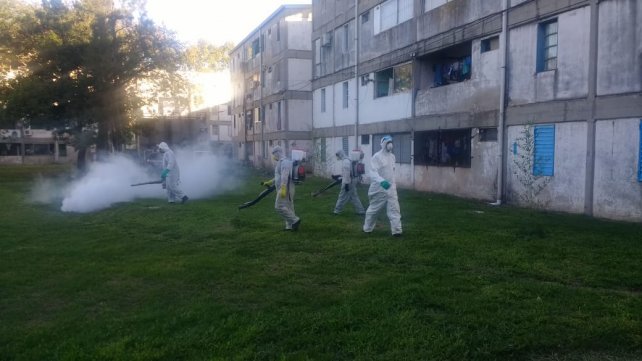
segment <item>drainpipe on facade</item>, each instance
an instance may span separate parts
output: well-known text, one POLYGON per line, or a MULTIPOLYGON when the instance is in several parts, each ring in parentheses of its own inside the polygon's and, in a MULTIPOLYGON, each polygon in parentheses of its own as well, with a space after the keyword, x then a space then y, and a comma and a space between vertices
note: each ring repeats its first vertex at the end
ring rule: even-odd
POLYGON ((414 148, 414 135, 415 137, 414 123, 416 112, 416 100, 418 91, 417 87, 418 83, 416 80, 419 72, 418 68, 418 63, 416 60, 414 52, 412 55, 412 61, 411 65, 412 69, 411 86, 412 91, 411 102, 411 118, 413 126, 411 130, 411 141, 410 139, 411 146, 410 150, 411 154, 410 158, 411 166, 411 179, 412 189, 416 189, 415 182, 415 177, 414 148))
POLYGON ((588 91, 588 101, 590 104, 590 114, 587 120, 587 144, 586 167, 584 205, 584 211, 586 215, 593 216, 594 189, 595 173, 595 159, 596 119, 595 120, 597 77, 597 56, 599 15, 598 0, 590 0, 590 7, 589 60, 588 91))
POLYGON ((497 179, 497 188, 496 201, 490 205, 502 205, 504 182, 504 165, 507 159, 504 147, 504 140, 506 136, 505 127, 505 114, 506 106, 505 102, 506 98, 506 72, 508 53, 507 47, 508 43, 508 24, 507 20, 508 12, 508 0, 504 0, 502 8, 502 20, 501 49, 500 84, 499 118, 498 123, 498 139, 499 161, 497 179))
MULTIPOLYGON (((260 162, 263 168, 266 166, 266 148, 264 136, 265 120, 265 116, 263 108, 263 92, 262 90, 264 86, 263 69, 263 58, 265 49, 262 34, 262 29, 259 29, 259 46, 260 50, 259 65, 259 119, 261 126, 261 160, 260 162)), ((287 148, 284 148, 286 153, 287 155, 287 148)))
POLYGON ((359 40, 358 9, 358 0, 355 0, 354 5, 355 10, 354 25, 354 31, 355 61, 354 71, 355 75, 355 148, 360 150, 359 133, 359 76, 358 72, 359 56, 359 40))

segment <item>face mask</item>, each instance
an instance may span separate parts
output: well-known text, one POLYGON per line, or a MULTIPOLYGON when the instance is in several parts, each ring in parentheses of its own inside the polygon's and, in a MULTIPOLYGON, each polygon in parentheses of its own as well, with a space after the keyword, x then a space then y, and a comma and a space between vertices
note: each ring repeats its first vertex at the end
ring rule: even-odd
POLYGON ((388 152, 392 152, 393 148, 393 143, 387 143, 386 145, 386 149, 388 152))

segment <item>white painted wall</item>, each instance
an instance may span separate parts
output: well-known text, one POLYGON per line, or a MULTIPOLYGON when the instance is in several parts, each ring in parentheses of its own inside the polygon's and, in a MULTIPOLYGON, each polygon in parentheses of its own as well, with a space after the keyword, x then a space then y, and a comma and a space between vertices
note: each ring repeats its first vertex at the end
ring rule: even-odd
POLYGON ((595 178, 594 187, 594 216, 633 221, 642 221, 642 183, 637 180, 639 148, 640 144, 640 132, 639 127, 640 119, 618 119, 614 120, 605 120, 596 122, 595 178))
POLYGON ((355 79, 347 80, 348 84, 348 108, 343 108, 343 82, 341 82, 334 84, 334 98, 333 105, 334 103, 335 124, 336 126, 349 125, 355 124, 356 108, 356 96, 355 79))
MULTIPOLYGON (((374 82, 369 82, 364 86, 359 85, 359 104, 360 102, 359 114, 360 124, 366 124, 408 118, 411 116, 412 102, 412 93, 409 91, 390 95, 384 97, 374 98, 374 82)), ((374 74, 370 73, 370 78, 374 79, 374 74)))
POLYGON ((586 96, 588 92, 588 67, 589 31, 590 11, 589 7, 586 7, 563 13, 558 16, 558 68, 554 70, 537 73, 536 68, 538 24, 529 24, 510 30, 509 64, 508 69, 509 98, 512 105, 580 97, 586 96))
POLYGON ((638 0, 611 0, 609 1, 601 1, 599 5, 599 31, 597 93, 601 95, 642 91, 642 2, 638 0))
MULTIPOLYGON (((580 213, 584 211, 584 202, 586 163, 586 143, 587 131, 585 122, 555 123, 555 145, 554 174, 547 185, 538 196, 538 205, 553 210, 580 213)), ((512 203, 530 206, 520 201, 519 194, 525 191, 525 187, 517 180, 517 174, 520 170, 517 164, 517 156, 513 152, 513 145, 522 134, 524 126, 510 126, 508 130, 506 149, 507 153, 507 183, 506 187, 508 201, 512 203)), ((518 154, 524 150, 518 148, 518 154)))
POLYGON ((333 120, 333 111, 332 111, 334 95, 334 86, 328 86, 324 88, 320 88, 313 91, 313 126, 316 128, 321 128, 332 127, 334 123, 333 120), (321 99, 322 89, 325 89, 325 93, 326 103, 325 112, 321 112, 321 106, 322 102, 321 99))

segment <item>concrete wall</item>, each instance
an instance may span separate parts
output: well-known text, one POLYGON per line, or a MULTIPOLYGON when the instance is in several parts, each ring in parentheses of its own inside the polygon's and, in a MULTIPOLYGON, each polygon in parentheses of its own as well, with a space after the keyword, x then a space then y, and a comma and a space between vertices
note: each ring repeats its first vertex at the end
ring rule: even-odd
POLYGON ((402 48, 413 44, 416 40, 416 32, 417 26, 414 18, 391 28, 380 32, 374 35, 375 11, 371 8, 368 22, 364 23, 360 21, 360 38, 359 61, 366 61, 388 53, 394 50, 402 48))
POLYGON ((480 1, 458 0, 454 0, 430 11, 423 13, 417 18, 417 39, 426 39, 449 30, 501 11, 502 7, 502 0, 486 0, 480 1))
POLYGON ((286 16, 283 23, 287 26, 287 48, 297 50, 311 50, 311 18, 308 17, 309 9, 304 12, 300 12, 294 15, 286 16))
POLYGON ((287 89, 297 91, 307 91, 311 90, 311 86, 310 82, 312 69, 311 60, 307 59, 300 59, 292 58, 287 60, 287 89))
POLYGON ((507 200, 511 203, 529 206, 536 206, 553 210, 580 213, 584 211, 585 180, 586 168, 586 147, 587 131, 585 122, 555 123, 554 175, 550 177, 543 177, 536 183, 546 182, 548 178, 548 183, 538 195, 536 204, 526 204, 520 199, 519 194, 528 191, 518 179, 518 175, 527 171, 532 175, 532 168, 527 170, 520 166, 520 162, 518 156, 524 152, 518 139, 522 134, 525 128, 524 126, 514 126, 508 127, 506 148, 507 154, 507 200), (516 141, 518 145, 517 154, 513 154, 513 145, 516 141))
MULTIPOLYGON (((497 192, 497 173, 499 162, 499 155, 496 141, 480 142, 478 136, 473 136, 471 143, 471 168, 456 167, 415 166, 415 188, 424 191, 452 194, 470 198, 485 200, 494 200, 497 192)), ((473 128, 473 135, 478 134, 478 128, 473 128)))
MULTIPOLYGON (((412 91, 398 93, 387 96, 374 98, 374 82, 369 82, 364 86, 359 84, 359 101, 360 105, 359 112, 359 118, 360 124, 366 124, 392 120, 404 119, 411 117, 412 105, 412 91)), ((369 77, 374 80, 374 74, 370 74, 369 77)))
POLYGON ((312 128, 312 121, 311 116, 312 112, 311 105, 310 101, 306 100, 290 99, 287 102, 287 114, 288 124, 287 131, 310 131, 312 128))
POLYGON ((596 135, 594 197, 593 208, 595 216, 642 222, 642 183, 637 180, 639 150, 640 144, 640 118, 633 119, 626 119, 604 120, 596 122, 596 135))
POLYGON ((558 15, 558 64, 556 70, 537 72, 536 71, 538 23, 533 23, 515 28, 510 30, 509 60, 508 73, 508 89, 510 105, 514 105, 562 99, 574 98, 586 96, 588 92, 588 78, 589 18, 590 12, 588 6, 558 15))
POLYGON ((599 37, 598 58, 597 91, 598 95, 606 95, 610 94, 642 91, 642 3, 638 0, 612 0, 599 2, 599 37))
POLYGON ((499 49, 482 53, 480 51, 481 40, 477 40, 472 43, 471 79, 458 83, 432 88, 432 76, 422 80, 422 85, 417 95, 416 104, 416 115, 427 115, 443 113, 488 111, 499 108, 500 91, 499 87, 500 69, 500 53, 499 49))

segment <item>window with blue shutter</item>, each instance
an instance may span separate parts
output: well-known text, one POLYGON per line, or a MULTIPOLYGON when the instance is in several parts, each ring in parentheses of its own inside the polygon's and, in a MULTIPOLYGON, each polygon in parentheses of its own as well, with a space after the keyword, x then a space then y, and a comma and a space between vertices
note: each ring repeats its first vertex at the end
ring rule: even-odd
POLYGON ((554 172, 554 161, 555 139, 555 125, 544 125, 534 127, 534 152, 533 175, 538 176, 553 176, 554 172))
POLYGON ((639 153, 638 172, 638 181, 642 182, 642 118, 640 121, 639 129, 640 127, 639 136, 639 153))

